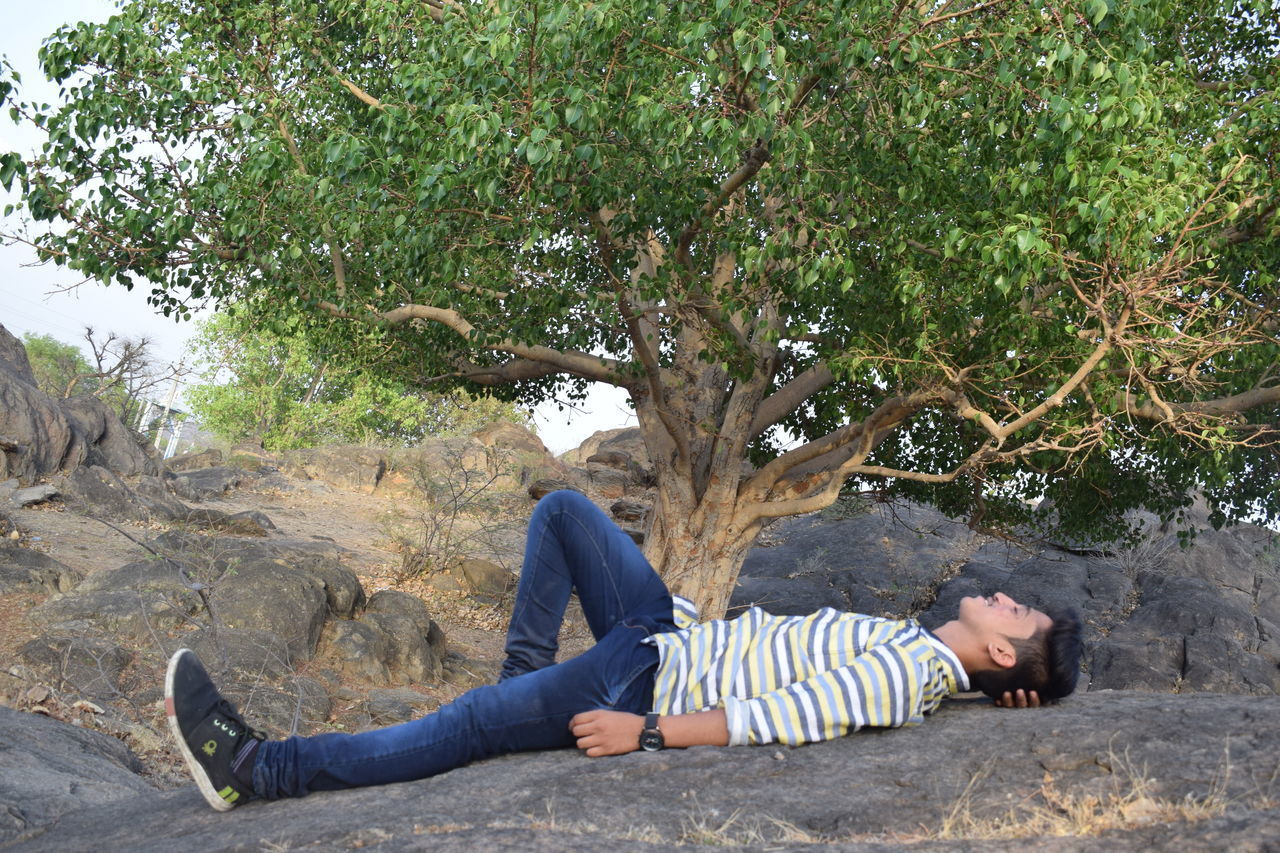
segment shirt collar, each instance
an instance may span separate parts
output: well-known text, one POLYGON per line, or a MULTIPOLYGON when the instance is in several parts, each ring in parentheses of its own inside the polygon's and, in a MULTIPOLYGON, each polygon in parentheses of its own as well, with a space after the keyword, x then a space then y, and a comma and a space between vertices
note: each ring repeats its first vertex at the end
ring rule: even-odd
POLYGON ((945 669, 945 675, 950 683, 951 693, 962 693, 967 692, 971 689, 968 675, 954 651, 929 630, 921 627, 921 634, 934 648, 945 669))

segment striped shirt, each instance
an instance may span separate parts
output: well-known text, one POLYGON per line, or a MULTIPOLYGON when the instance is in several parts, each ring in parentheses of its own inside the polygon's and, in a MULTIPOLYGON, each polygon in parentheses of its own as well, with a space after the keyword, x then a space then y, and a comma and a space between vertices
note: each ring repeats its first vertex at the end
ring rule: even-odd
POLYGON ((867 726, 894 727, 919 723, 948 696, 969 689, 968 677, 952 650, 913 620, 889 620, 824 608, 808 616, 774 616, 755 606, 735 619, 699 623, 692 602, 674 595, 677 631, 653 635, 646 640, 660 650, 653 709, 663 716, 725 708, 731 744, 802 743, 831 739, 867 726))

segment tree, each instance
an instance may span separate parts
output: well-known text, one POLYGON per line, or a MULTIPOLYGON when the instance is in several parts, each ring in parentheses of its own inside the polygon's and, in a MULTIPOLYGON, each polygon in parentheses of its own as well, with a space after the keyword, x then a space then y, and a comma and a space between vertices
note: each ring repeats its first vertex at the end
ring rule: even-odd
POLYGON ((278 329, 254 320, 254 312, 241 305, 236 310, 219 312, 203 322, 194 346, 205 365, 205 383, 193 385, 186 394, 189 405, 204 427, 232 443, 252 438, 273 451, 329 443, 376 442, 397 445, 413 445, 427 436, 473 429, 495 420, 526 421, 512 405, 492 398, 429 392, 396 378, 394 367, 379 365, 379 348, 372 335, 347 336, 340 350, 325 351, 323 329, 309 328, 304 318, 290 318, 278 329))
POLYGON ((69 397, 77 385, 95 371, 77 346, 61 342, 49 334, 24 333, 23 344, 39 389, 55 399, 69 397))
POLYGON ((41 49, 45 72, 64 84, 65 102, 49 111, 14 101, 19 117, 48 133, 49 149, 27 162, 7 159, 31 218, 51 225, 32 239, 46 258, 109 282, 152 282, 157 306, 182 315, 189 299, 258 296, 265 310, 348 319, 352 328, 374 328, 408 372, 445 383, 487 387, 525 402, 602 381, 628 390, 657 472, 657 497, 645 551, 671 585, 712 613, 723 610, 745 551, 768 519, 824 507, 847 485, 924 497, 993 529, 1028 520, 1027 498, 1048 497, 1061 527, 1099 537, 1118 533, 1123 509, 1141 505, 1172 517, 1201 489, 1220 518, 1276 517, 1278 360, 1277 32, 1266 0, 807 2, 344 0, 335 3, 133 0, 107 23, 61 29, 41 49))
POLYGON ((57 399, 87 394, 100 398, 126 423, 132 423, 138 415, 143 394, 179 375, 180 367, 159 368, 150 354, 151 342, 147 337, 127 338, 110 331, 104 338, 90 326, 85 326, 83 336, 93 362, 87 358, 80 347, 61 342, 49 335, 24 334, 23 340, 33 372, 42 391, 57 399))

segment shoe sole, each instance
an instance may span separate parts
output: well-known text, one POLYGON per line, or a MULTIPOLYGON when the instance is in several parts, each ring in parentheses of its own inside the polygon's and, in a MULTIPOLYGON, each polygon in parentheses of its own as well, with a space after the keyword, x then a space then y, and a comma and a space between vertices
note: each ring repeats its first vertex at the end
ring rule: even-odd
POLYGON ((173 699, 174 676, 179 659, 185 654, 195 654, 190 649, 180 649, 170 658, 166 674, 165 687, 165 708, 169 729, 195 781, 200 792, 208 804, 214 809, 222 812, 229 811, 236 806, 222 798, 217 792, 203 767, 190 750, 177 720, 173 699))

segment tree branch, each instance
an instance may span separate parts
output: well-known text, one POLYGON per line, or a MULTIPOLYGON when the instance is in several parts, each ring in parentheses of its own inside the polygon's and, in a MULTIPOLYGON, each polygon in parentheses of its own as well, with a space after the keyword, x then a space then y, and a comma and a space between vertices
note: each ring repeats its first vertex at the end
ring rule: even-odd
POLYGON ((761 402, 751 423, 750 432, 752 440, 795 410, 814 394, 832 384, 836 379, 825 363, 819 363, 803 371, 761 402))
POLYGON ((768 146, 762 141, 758 141, 748 152, 743 164, 722 183, 717 194, 705 203, 693 220, 684 229, 677 240, 676 260, 683 268, 692 269, 692 261, 689 255, 690 245, 702 229, 704 221, 713 216, 737 190, 754 177, 769 159, 768 146))
MULTIPOLYGON (((613 385, 625 386, 625 379, 620 372, 621 365, 617 360, 578 351, 561 351, 539 345, 529 345, 508 340, 482 346, 486 350, 505 353, 555 368, 554 372, 562 372, 613 385)), ((425 305, 409 304, 385 311, 369 310, 368 314, 362 316, 351 313, 328 301, 319 301, 318 307, 333 316, 347 319, 380 321, 392 326, 400 326, 415 320, 436 323, 452 330, 465 340, 470 341, 476 328, 457 311, 425 305)))

